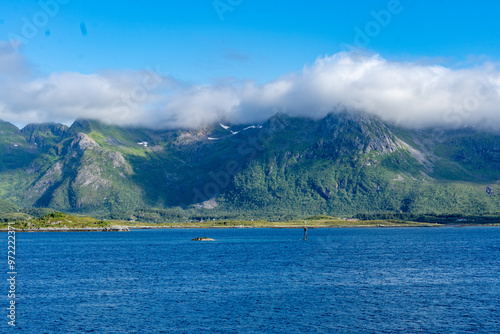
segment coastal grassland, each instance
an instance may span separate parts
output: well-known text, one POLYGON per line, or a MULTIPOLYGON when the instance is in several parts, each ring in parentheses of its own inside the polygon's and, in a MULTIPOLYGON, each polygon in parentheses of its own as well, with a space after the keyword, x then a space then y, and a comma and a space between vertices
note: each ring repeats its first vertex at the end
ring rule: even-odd
MULTIPOLYGON (((94 228, 105 228, 113 225, 109 222, 95 219, 90 217, 74 216, 58 212, 51 213, 39 218, 31 218, 19 220, 10 225, 13 228, 21 230, 32 230, 52 228, 56 229, 61 228, 73 229, 94 228)), ((0 229, 6 229, 8 224, 9 223, 5 222, 0 224, 0 229)))
MULTIPOLYGON (((20 209, 7 202, 0 202, 0 209, 5 210, 0 215, 0 229, 6 230, 9 222, 11 222, 10 227, 19 230, 33 231, 54 230, 80 230, 84 229, 99 230, 155 229, 170 228, 300 228, 304 227, 313 228, 357 227, 361 228, 380 227, 427 227, 469 225, 486 225, 491 226, 500 225, 500 214, 494 214, 479 216, 467 216, 455 214, 443 215, 428 214, 422 215, 414 214, 376 213, 358 214, 353 218, 324 215, 318 215, 301 218, 297 216, 286 219, 275 220, 256 216, 254 220, 249 213, 246 218, 202 217, 191 216, 187 217, 165 217, 152 221, 121 219, 98 219, 86 216, 71 215, 59 212, 46 212, 50 209, 20 209)), ((136 212, 135 217, 141 217, 136 212)))
POLYGON ((309 228, 349 227, 401 227, 406 226, 410 227, 427 226, 439 226, 439 224, 414 222, 399 220, 369 220, 343 219, 335 217, 321 215, 312 217, 302 220, 277 221, 255 220, 222 220, 200 221, 185 223, 163 223, 159 224, 153 223, 131 222, 119 222, 130 228, 302 228, 305 226, 309 228))

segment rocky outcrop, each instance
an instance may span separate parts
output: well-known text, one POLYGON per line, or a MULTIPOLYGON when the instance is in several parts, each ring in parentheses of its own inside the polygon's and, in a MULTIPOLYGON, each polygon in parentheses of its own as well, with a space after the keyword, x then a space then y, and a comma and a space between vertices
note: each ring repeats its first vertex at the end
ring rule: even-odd
POLYGON ((218 204, 215 198, 213 198, 211 199, 198 204, 195 204, 195 208, 200 209, 209 209, 207 210, 215 209, 218 205, 218 204))
POLYGON ((56 184, 56 182, 60 181, 62 176, 62 163, 58 161, 44 173, 44 174, 30 189, 28 193, 28 198, 34 198, 41 197, 48 189, 56 184))
POLYGON ((75 137, 71 143, 70 148, 70 149, 73 153, 77 153, 81 155, 89 148, 98 147, 99 145, 98 143, 85 133, 78 133, 75 137))

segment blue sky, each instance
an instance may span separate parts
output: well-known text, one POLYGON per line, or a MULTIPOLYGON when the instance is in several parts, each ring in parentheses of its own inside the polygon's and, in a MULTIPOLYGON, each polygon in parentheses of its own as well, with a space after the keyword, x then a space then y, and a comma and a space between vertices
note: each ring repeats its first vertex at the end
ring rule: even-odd
POLYGON ((491 1, 406 0, 338 1, 231 0, 165 1, 26 0, 0 1, 0 118, 22 125, 31 122, 56 121, 70 124, 75 118, 94 118, 110 123, 168 127, 197 127, 220 121, 236 123, 260 122, 277 112, 318 118, 340 109, 359 110, 375 114, 386 120, 411 127, 480 125, 487 124, 500 129, 500 27, 497 23, 500 3, 491 1))
MULTIPOLYGON (((367 23, 374 20, 370 12, 386 10, 390 0, 356 1, 297 1, 231 0, 222 0, 217 4, 225 3, 233 9, 224 12, 222 21, 212 0, 188 1, 126 1, 64 0, 55 16, 50 18, 24 46, 22 53, 42 72, 67 71, 91 73, 109 69, 136 69, 159 66, 163 72, 180 79, 200 83, 207 83, 225 77, 248 78, 262 83, 287 73, 301 70, 304 65, 313 63, 318 56, 340 52, 340 43, 354 44, 355 26, 363 31, 367 23), (86 31, 85 37, 80 26, 83 21, 86 31)), ((366 47, 388 59, 432 62, 458 66, 500 57, 500 44, 498 18, 500 4, 492 1, 446 1, 400 0, 401 13, 392 16, 389 25, 379 32, 366 47)), ((10 32, 22 36, 23 17, 33 23, 33 16, 42 9, 37 1, 20 0, 16 1, 2 1, 0 16, 0 36, 7 41, 10 32)), ((41 1, 48 4, 50 0, 41 1)))

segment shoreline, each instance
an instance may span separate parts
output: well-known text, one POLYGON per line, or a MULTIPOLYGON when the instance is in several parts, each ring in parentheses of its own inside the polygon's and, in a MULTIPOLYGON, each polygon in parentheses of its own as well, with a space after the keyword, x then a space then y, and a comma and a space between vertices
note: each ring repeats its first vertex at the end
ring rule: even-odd
POLYGON ((93 227, 85 228, 49 228, 27 229, 0 229, 0 232, 23 232, 27 233, 38 232, 127 232, 131 230, 125 226, 109 226, 111 227, 96 228, 98 227, 91 228, 93 227))
MULTIPOLYGON (((0 233, 9 231, 25 233, 48 232, 128 232, 134 230, 150 230, 173 229, 251 229, 255 228, 268 229, 302 229, 304 226, 229 226, 181 226, 177 225, 173 226, 132 226, 122 225, 103 228, 51 228, 29 229, 0 229, 0 233)), ((379 224, 375 225, 331 225, 305 226, 309 229, 342 228, 437 228, 450 227, 454 228, 471 227, 500 227, 498 224, 414 224, 416 225, 410 224, 386 225, 379 224)))
POLYGON ((271 229, 301 229, 305 227, 309 229, 342 228, 418 228, 429 228, 452 227, 460 228, 463 227, 500 227, 500 225, 494 224, 440 224, 418 225, 408 225, 403 224, 399 225, 335 225, 313 226, 222 226, 172 226, 125 226, 131 230, 161 229, 250 229, 254 228, 271 229))

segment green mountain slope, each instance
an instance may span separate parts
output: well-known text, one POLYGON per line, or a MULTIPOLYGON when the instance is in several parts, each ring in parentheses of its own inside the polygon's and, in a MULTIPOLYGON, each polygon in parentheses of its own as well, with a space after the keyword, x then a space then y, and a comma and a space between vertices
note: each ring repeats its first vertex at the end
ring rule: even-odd
POLYGON ((41 152, 46 152, 55 145, 61 141, 64 137, 68 129, 68 127, 64 125, 56 123, 43 123, 41 124, 30 124, 26 125, 22 130, 21 128, 21 133, 29 144, 38 148, 41 152))
POLYGON ((342 215, 371 212, 418 213, 450 213, 477 214, 500 211, 499 193, 500 139, 499 134, 483 133, 474 129, 451 130, 438 132, 431 130, 419 131, 400 128, 387 124, 372 116, 343 112, 317 120, 290 117, 283 114, 277 114, 264 123, 232 126, 216 124, 202 129, 190 130, 175 129, 165 130, 119 127, 88 120, 78 120, 70 127, 53 123, 28 125, 21 131, 7 122, 0 123, 0 197, 23 207, 47 207, 62 211, 108 216, 121 215, 128 217, 141 211, 143 216, 172 217, 182 216, 185 210, 207 216, 248 215, 256 216, 325 214, 342 215))
MULTIPOLYGON (((294 124, 294 120, 281 121, 282 126, 266 126, 271 130, 265 149, 244 171, 235 175, 233 187, 227 195, 222 196, 227 204, 238 203, 233 209, 264 210, 268 212, 284 211, 291 213, 302 212, 349 214, 355 212, 429 212, 439 213, 456 212, 471 213, 499 211, 499 199, 495 192, 498 186, 498 178, 476 178, 448 154, 437 156, 438 150, 426 153, 412 146, 396 135, 393 131, 378 120, 364 116, 342 114, 329 116, 318 122, 294 124), (307 135, 298 135, 302 131, 306 131, 307 135), (464 175, 457 175, 457 169, 464 175)), ((475 169, 482 175, 494 168, 494 161, 481 160, 484 168, 475 169)), ((422 137, 418 132, 398 129, 399 133, 422 140, 430 140, 429 136, 422 137)), ((466 148, 474 155, 480 148, 471 146, 466 148)), ((440 148, 444 143, 436 143, 432 149, 440 148)), ((483 140, 491 140, 491 136, 483 140)))
POLYGON ((9 123, 0 120, 0 171, 6 171, 27 166, 37 157, 37 150, 28 143, 25 138, 17 127, 9 123))

